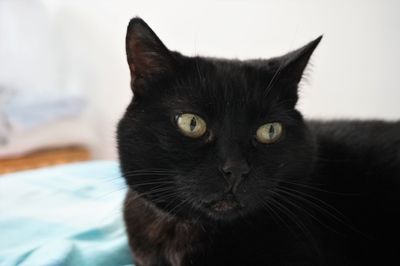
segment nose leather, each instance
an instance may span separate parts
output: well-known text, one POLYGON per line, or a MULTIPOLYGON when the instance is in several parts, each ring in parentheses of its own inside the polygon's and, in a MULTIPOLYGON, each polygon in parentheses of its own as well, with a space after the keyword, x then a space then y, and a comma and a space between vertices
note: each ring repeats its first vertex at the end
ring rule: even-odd
POLYGON ((227 192, 231 192, 235 193, 237 190, 238 186, 247 175, 249 172, 249 167, 247 162, 243 159, 239 159, 235 160, 231 159, 227 159, 229 160, 226 160, 222 167, 222 171, 225 179, 228 183, 228 185, 227 192))

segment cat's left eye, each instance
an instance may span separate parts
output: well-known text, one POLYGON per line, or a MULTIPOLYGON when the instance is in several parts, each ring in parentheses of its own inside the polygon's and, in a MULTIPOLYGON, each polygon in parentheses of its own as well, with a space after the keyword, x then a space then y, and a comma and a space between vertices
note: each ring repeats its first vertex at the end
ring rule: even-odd
POLYGON ((206 123, 200 116, 194 114, 188 113, 184 113, 179 115, 176 117, 176 122, 178 127, 182 134, 183 134, 188 137, 194 138, 198 138, 202 136, 206 133, 207 128, 206 123))
POLYGON ((283 132, 283 128, 281 123, 277 122, 272 122, 274 123, 268 123, 261 126, 257 129, 256 134, 256 140, 262 143, 267 144, 273 143, 277 141, 281 138, 283 132))

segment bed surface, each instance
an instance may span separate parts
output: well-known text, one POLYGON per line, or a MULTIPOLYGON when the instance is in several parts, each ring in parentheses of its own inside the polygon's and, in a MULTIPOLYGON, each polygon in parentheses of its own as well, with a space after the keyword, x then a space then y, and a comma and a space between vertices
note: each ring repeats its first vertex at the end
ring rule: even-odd
POLYGON ((7 266, 19 265, 30 266, 71 265, 88 266, 102 266, 133 265, 124 230, 121 208, 126 189, 118 169, 118 163, 111 161, 96 161, 92 162, 72 164, 5 175, 0 175, 0 266, 7 266))

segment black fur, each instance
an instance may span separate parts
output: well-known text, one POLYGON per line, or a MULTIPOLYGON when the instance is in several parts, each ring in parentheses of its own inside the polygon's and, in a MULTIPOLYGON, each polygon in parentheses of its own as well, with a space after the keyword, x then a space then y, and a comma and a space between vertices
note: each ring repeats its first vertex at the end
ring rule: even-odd
POLYGON ((122 171, 129 188, 124 208, 124 215, 130 244, 137 266, 160 265, 387 265, 391 262, 400 262, 395 253, 399 249, 400 169, 400 122, 358 121, 306 122, 295 108, 298 97, 297 88, 307 64, 321 37, 299 49, 283 56, 266 60, 250 60, 244 61, 185 56, 167 49, 145 22, 135 17, 129 24, 126 42, 128 62, 131 72, 134 97, 118 127, 118 146, 122 171), (197 140, 186 137, 176 128, 175 117, 182 113, 195 113, 207 122, 208 132, 197 140), (258 127, 268 122, 280 122, 284 128, 283 138, 272 144, 262 144, 256 141, 255 134, 258 127), (236 171, 245 167, 246 171, 235 176, 239 186, 232 189, 223 168, 228 164, 236 171))

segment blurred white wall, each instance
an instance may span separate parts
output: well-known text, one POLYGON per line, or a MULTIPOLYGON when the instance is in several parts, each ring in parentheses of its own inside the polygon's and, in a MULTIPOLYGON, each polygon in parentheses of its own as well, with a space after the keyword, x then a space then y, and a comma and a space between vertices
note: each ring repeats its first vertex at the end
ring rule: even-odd
POLYGON ((55 34, 54 49, 61 49, 66 63, 61 67, 67 77, 62 82, 71 82, 85 91, 91 102, 91 120, 98 137, 95 153, 97 158, 115 158, 115 124, 130 100, 129 75, 125 57, 124 41, 126 27, 131 17, 140 16, 149 24, 169 48, 190 55, 196 54, 232 58, 265 58, 282 54, 324 34, 324 38, 313 58, 307 81, 302 84, 300 108, 307 117, 330 118, 373 118, 400 119, 400 89, 398 78, 400 74, 400 32, 398 28, 400 24, 400 2, 396 0, 338 0, 334 1, 306 0, 299 1, 289 0, 254 0, 184 1, 86 0, 74 1, 40 0, 45 6, 55 34))

